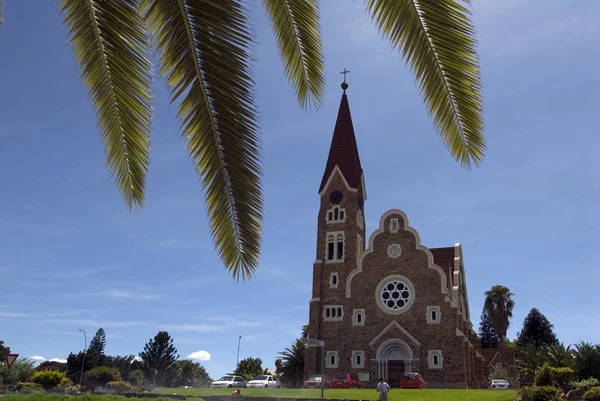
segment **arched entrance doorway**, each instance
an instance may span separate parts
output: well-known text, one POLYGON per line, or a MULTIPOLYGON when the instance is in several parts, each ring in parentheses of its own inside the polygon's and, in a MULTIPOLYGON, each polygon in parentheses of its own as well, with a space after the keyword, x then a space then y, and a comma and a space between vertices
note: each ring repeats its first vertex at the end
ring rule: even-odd
POLYGON ((399 387, 401 378, 404 372, 410 372, 412 369, 413 354, 411 349, 406 342, 399 339, 390 339, 381 344, 377 351, 378 376, 386 378, 389 385, 393 387, 399 387))

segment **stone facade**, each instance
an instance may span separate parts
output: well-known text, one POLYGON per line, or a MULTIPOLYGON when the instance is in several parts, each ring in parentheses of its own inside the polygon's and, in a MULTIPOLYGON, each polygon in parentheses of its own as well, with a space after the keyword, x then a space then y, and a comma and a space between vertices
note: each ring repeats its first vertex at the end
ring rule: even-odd
MULTIPOLYGON (((344 93, 326 171, 319 193, 321 199, 317 227, 317 253, 313 268, 313 294, 310 302, 309 337, 325 341, 325 348, 311 347, 306 349, 305 377, 318 374, 322 368, 327 378, 338 373, 353 373, 368 385, 373 385, 379 376, 385 377, 391 385, 397 387, 404 372, 419 372, 431 387, 458 388, 480 388, 484 383, 485 362, 479 351, 479 342, 470 320, 461 244, 446 248, 429 249, 422 245, 419 235, 409 224, 407 216, 396 208, 383 214, 377 230, 370 236, 367 249, 364 216, 365 187, 353 133, 337 129, 344 114, 350 115, 344 93), (353 164, 341 160, 337 163, 339 157, 354 157, 357 162, 353 164), (346 149, 344 154, 336 153, 334 148, 342 148, 346 149)), ((351 122, 344 125, 352 130, 351 122)))

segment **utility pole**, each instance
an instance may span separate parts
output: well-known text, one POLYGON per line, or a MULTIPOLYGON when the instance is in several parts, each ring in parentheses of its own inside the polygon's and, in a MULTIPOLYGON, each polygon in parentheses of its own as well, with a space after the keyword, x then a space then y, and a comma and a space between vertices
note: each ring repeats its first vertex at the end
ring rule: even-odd
POLYGON ((239 363, 239 357, 240 345, 242 336, 240 334, 238 341, 237 357, 236 366, 236 370, 237 370, 239 363))
POLYGON ((79 384, 81 390, 82 382, 82 377, 84 369, 85 359, 85 357, 87 353, 87 337, 85 331, 81 329, 78 330, 84 333, 84 353, 83 358, 79 384))

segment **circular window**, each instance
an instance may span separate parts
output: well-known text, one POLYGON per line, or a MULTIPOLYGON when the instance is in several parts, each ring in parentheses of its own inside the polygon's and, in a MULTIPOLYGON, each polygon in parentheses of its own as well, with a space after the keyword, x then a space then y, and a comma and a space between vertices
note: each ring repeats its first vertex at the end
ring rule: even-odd
POLYGON ((386 278, 379 283, 376 292, 376 300, 380 308, 385 312, 391 314, 399 314, 407 311, 414 301, 415 295, 415 291, 411 282, 406 277, 395 275, 386 278))
POLYGON ((340 191, 335 191, 330 194, 330 199, 331 203, 335 204, 339 204, 343 199, 343 193, 340 191))

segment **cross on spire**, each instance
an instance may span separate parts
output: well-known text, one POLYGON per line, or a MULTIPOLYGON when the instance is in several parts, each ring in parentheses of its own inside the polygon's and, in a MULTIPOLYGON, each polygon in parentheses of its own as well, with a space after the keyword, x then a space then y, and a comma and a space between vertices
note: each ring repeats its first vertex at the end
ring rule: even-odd
POLYGON ((344 82, 343 80, 344 84, 346 81, 346 77, 347 73, 351 72, 345 68, 344 69, 342 72, 339 73, 344 75, 344 82))

